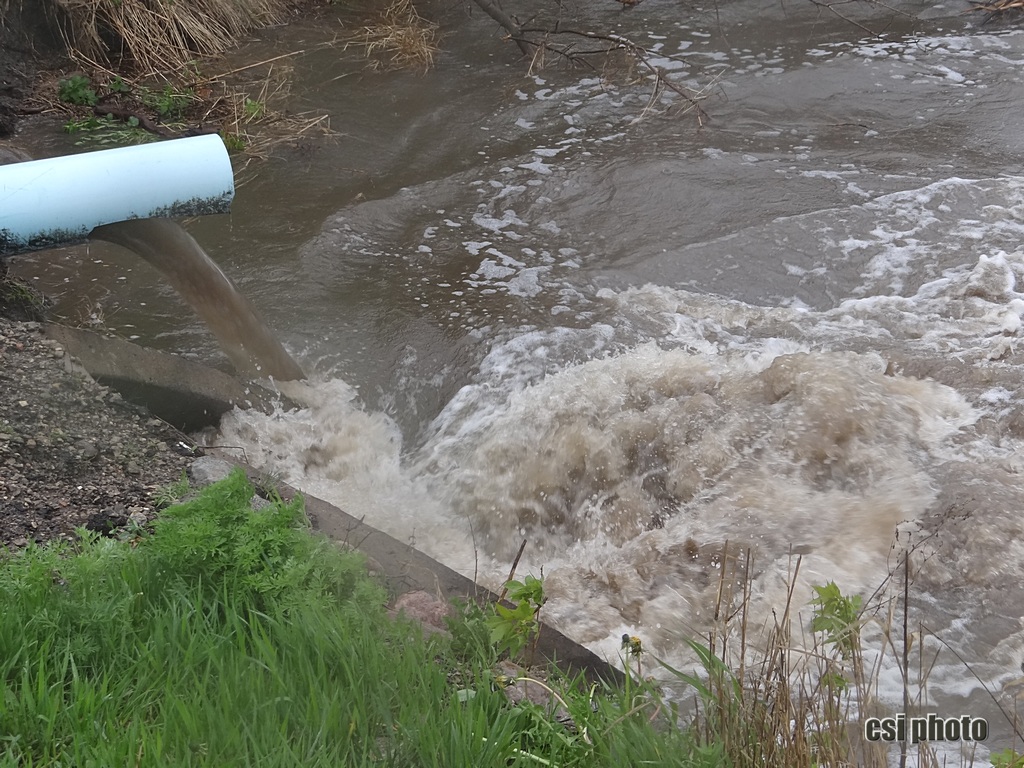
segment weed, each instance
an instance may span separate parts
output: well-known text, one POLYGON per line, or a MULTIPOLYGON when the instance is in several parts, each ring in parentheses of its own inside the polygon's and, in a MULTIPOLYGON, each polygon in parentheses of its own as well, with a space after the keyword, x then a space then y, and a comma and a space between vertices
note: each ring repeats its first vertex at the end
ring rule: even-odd
POLYGON ((811 624, 812 631, 825 633, 828 642, 838 648, 843 658, 847 659, 859 642, 859 616, 862 605, 862 598, 856 595, 851 597, 844 596, 835 582, 830 582, 823 586, 812 586, 817 596, 811 601, 814 608, 814 614, 811 624))
POLYGON ((1024 755, 1019 755, 1013 750, 1007 750, 991 753, 989 757, 994 768, 1024 768, 1024 755))
POLYGON ((89 77, 82 75, 75 75, 60 81, 58 92, 58 97, 60 101, 68 104, 80 106, 91 106, 97 103, 98 97, 89 77))
POLYGON ((425 72, 432 67, 434 56, 437 52, 440 35, 437 25, 422 18, 417 12, 411 0, 394 0, 385 10, 377 22, 363 28, 359 42, 364 46, 368 57, 379 55, 386 57, 386 61, 377 60, 374 66, 386 69, 411 69, 425 72))
POLYGON ((278 472, 266 469, 258 473, 254 481, 254 486, 256 494, 269 501, 280 501, 281 499, 279 488, 284 481, 282 474, 278 472))
POLYGON ((321 553, 315 543, 298 528, 304 521, 301 499, 289 503, 277 502, 255 513, 248 508, 254 490, 239 469, 226 480, 211 486, 196 498, 168 509, 154 525, 156 535, 144 545, 178 567, 188 577, 210 584, 216 584, 227 578, 237 581, 238 586, 264 599, 269 599, 290 588, 310 587, 323 576, 317 561, 321 553))
POLYGON ((226 147, 230 151, 243 151, 248 147, 248 142, 245 136, 241 134, 221 131, 220 135, 226 147))
POLYGON ((632 658, 636 664, 637 678, 641 680, 642 676, 641 657, 644 651, 641 638, 627 634, 623 634, 621 646, 626 653, 628 658, 632 658))
POLYGON ((446 617, 445 622, 452 639, 451 648, 457 659, 465 661, 481 659, 487 667, 497 662, 498 654, 491 640, 491 630, 488 624, 488 615, 477 602, 455 602, 455 615, 446 617))
POLYGON ((694 742, 669 719, 652 724, 649 711, 637 710, 614 688, 556 676, 529 681, 549 693, 557 709, 525 701, 513 706, 493 683, 489 654, 458 659, 443 636, 426 641, 408 625, 386 619, 382 589, 366 576, 361 559, 310 535, 302 526, 301 504, 280 504, 254 513, 247 505, 253 489, 239 471, 186 503, 168 509, 152 528, 126 543, 83 533, 78 546, 29 547, 16 555, 0 554, 0 597, 5 609, 0 627, 0 676, 6 683, 0 710, 0 765, 259 765, 263 768, 348 765, 484 766, 715 765, 695 762, 694 742))
POLYGON ((17 278, 7 277, 0 277, 0 315, 10 318, 31 321, 39 321, 44 320, 52 302, 36 290, 29 284, 17 278))
POLYGON ((141 103, 155 112, 166 122, 174 122, 183 119, 190 106, 196 102, 196 96, 194 90, 190 88, 176 90, 170 83, 166 83, 161 90, 155 90, 145 87, 138 88, 138 98, 141 103))
POLYGON ((266 105, 262 102, 246 97, 243 104, 245 116, 247 121, 251 121, 263 117, 266 113, 266 105))
POLYGON ((125 81, 121 75, 117 75, 107 85, 108 90, 112 93, 119 94, 125 94, 130 93, 131 89, 130 85, 125 81))
POLYGON ((518 656, 531 641, 535 641, 539 636, 540 626, 538 615, 545 601, 542 581, 529 575, 522 581, 511 580, 506 583, 505 588, 509 600, 515 607, 509 608, 499 602, 493 605, 494 613, 487 618, 491 641, 497 648, 499 652, 506 652, 512 657, 518 656))
POLYGON ((72 119, 65 123, 63 127, 64 132, 71 134, 97 129, 98 128, 105 127, 109 124, 105 119, 97 117, 90 117, 82 119, 72 119))
POLYGON ((287 15, 287 4, 281 0, 206 0, 202 2, 123 2, 119 0, 51 0, 64 19, 60 30, 73 57, 84 61, 118 60, 131 63, 139 71, 190 71, 197 55, 215 54, 237 44, 244 33, 254 27, 273 25, 287 15))
POLYGON ((71 118, 64 126, 64 132, 71 134, 82 134, 81 138, 74 143, 79 146, 89 144, 104 146, 112 145, 121 146, 147 143, 157 140, 157 136, 140 127, 139 120, 134 116, 125 121, 119 121, 109 114, 105 116, 91 116, 84 118, 71 118))

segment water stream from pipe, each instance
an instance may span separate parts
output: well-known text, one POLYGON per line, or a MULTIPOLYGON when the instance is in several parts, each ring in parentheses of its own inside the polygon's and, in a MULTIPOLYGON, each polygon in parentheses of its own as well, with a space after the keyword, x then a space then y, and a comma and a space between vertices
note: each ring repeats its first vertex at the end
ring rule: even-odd
POLYGON ((191 236, 174 221, 167 219, 138 219, 96 227, 89 237, 119 245, 132 251, 160 271, 205 322, 239 373, 288 381, 304 378, 303 371, 261 319, 252 305, 237 289, 232 282, 191 236))

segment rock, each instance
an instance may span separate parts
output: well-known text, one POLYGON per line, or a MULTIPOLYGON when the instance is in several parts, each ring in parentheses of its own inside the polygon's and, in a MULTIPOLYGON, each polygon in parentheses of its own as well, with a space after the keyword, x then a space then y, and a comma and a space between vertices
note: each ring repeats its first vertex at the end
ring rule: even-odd
POLYGON ((75 442, 73 447, 79 454, 80 458, 87 460, 93 459, 99 455, 99 450, 95 444, 87 440, 82 439, 75 442))
POLYGON ((452 605, 424 591, 418 590, 403 594, 396 599, 392 611, 422 624, 427 628, 444 631, 446 627, 444 619, 453 613, 452 605))
POLYGON ((125 526, 128 521, 128 516, 123 505, 117 504, 110 508, 97 513, 90 516, 87 520, 84 527, 88 530, 109 536, 117 529, 125 526))
POLYGON ((525 701, 551 712, 556 720, 571 730, 575 730, 576 726, 571 716, 550 690, 546 680, 537 681, 535 674, 525 669, 510 661, 506 660, 499 663, 502 679, 502 692, 513 705, 520 705, 525 701))
POLYGON ((195 460, 187 470, 190 481, 197 487, 203 487, 227 478, 235 465, 221 459, 205 456, 195 460))
POLYGON ((258 511, 273 506, 273 503, 259 496, 254 494, 250 501, 251 510, 258 511))

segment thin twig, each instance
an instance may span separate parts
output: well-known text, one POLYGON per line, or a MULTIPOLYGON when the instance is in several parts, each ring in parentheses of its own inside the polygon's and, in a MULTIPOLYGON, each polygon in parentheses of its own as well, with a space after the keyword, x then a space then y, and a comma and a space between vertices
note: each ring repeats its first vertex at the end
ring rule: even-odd
MULTIPOLYGON (((909 638, 908 634, 909 620, 909 584, 910 580, 909 573, 909 560, 910 550, 909 545, 904 554, 904 589, 903 593, 904 603, 904 608, 902 626, 903 637, 902 660, 903 686, 903 713, 909 712, 909 638)), ((907 742, 903 739, 900 750, 900 768, 906 768, 907 756, 907 742)))
MULTIPOLYGON (((698 125, 702 127, 709 117, 699 104, 701 95, 693 96, 671 81, 666 70, 653 64, 649 58, 653 55, 649 50, 627 38, 613 33, 605 34, 569 28, 558 28, 554 29, 521 27, 518 40, 527 40, 545 50, 553 51, 571 61, 586 61, 578 57, 597 53, 609 54, 616 50, 624 51, 645 67, 655 78, 654 91, 641 115, 641 119, 655 104, 662 88, 668 88, 684 99, 697 114, 698 125), (604 44, 602 48, 592 51, 574 51, 570 53, 564 48, 552 44, 547 41, 555 35, 576 36, 604 44), (538 43, 527 36, 533 34, 544 34, 544 42, 538 43)), ((682 60, 669 55, 669 59, 682 60)), ((533 58, 536 62, 537 56, 536 52, 533 58)))
POLYGON ((514 579, 515 573, 521 557, 525 549, 527 542, 525 538, 521 544, 510 569, 509 575, 499 597, 499 602, 505 599, 508 589, 507 584, 514 579))
POLYGON ((306 53, 306 49, 302 49, 283 54, 257 62, 232 69, 228 71, 197 80, 189 85, 196 85, 208 83, 223 79, 231 75, 266 64, 272 63, 281 59, 287 58, 306 53))
POLYGON ((843 2, 824 2, 821 0, 808 0, 814 5, 828 10, 844 21, 860 29, 871 36, 877 38, 881 37, 881 33, 890 25, 888 24, 880 31, 876 32, 859 22, 848 17, 836 10, 835 5, 842 4, 851 0, 843 0, 843 2))

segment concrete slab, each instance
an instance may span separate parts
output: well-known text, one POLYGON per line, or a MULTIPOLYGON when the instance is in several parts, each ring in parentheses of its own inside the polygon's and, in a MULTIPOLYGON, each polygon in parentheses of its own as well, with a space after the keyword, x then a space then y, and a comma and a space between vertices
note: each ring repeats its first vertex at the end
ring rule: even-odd
POLYGON ((226 373, 178 356, 145 348, 122 339, 107 337, 91 331, 46 322, 44 332, 60 344, 97 381, 118 391, 126 401, 143 406, 156 416, 185 432, 195 432, 218 423, 221 416, 233 407, 256 408, 269 413, 280 396, 255 384, 244 384, 226 373))
MULTIPOLYGON (((386 585, 396 595, 421 590, 447 601, 456 598, 481 604, 497 602, 497 595, 412 547, 370 526, 326 501, 300 491, 283 482, 274 482, 284 500, 290 500, 300 493, 304 499, 306 512, 314 528, 330 538, 359 550, 379 566, 386 585)), ((583 672, 591 679, 621 685, 624 681, 623 673, 589 650, 542 622, 537 651, 542 658, 569 672, 583 672)), ((222 452, 216 452, 217 457, 235 462, 244 469, 252 482, 257 483, 263 476, 260 472, 222 452)))

